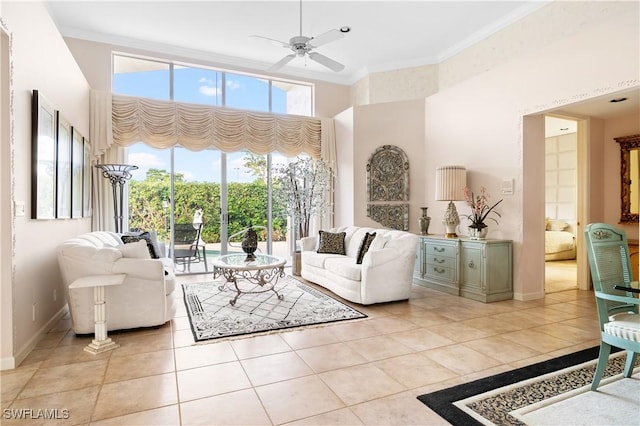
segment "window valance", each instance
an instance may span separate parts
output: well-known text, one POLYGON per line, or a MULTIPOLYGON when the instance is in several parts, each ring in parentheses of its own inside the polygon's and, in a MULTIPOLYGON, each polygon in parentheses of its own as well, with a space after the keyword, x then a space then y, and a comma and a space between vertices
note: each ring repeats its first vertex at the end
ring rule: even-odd
POLYGON ((198 151, 212 147, 228 153, 243 150, 247 150, 257 154, 265 154, 276 151, 288 156, 294 156, 304 152, 315 158, 321 158, 322 134, 322 121, 318 118, 245 111, 219 107, 166 101, 112 94, 112 127, 113 143, 125 147, 141 141, 157 149, 164 149, 179 145, 193 151, 198 151))

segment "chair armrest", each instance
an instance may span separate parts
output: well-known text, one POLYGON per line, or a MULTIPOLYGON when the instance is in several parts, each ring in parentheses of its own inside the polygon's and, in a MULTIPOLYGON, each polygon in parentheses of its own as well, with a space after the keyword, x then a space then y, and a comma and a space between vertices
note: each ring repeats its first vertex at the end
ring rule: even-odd
POLYGON ((618 285, 614 285, 614 287, 613 288, 617 290, 621 290, 634 293, 640 293, 640 288, 626 287, 627 286, 618 285))
POLYGON ((164 264, 158 259, 146 259, 122 258, 114 263, 113 268, 113 273, 123 273, 133 277, 152 280, 164 279, 164 264))
POLYGON ((363 267, 368 267, 368 268, 380 266, 398 259, 402 257, 398 252, 399 251, 389 248, 383 248, 376 250, 370 250, 366 252, 363 258, 363 267))
POLYGON ((598 291, 594 291, 597 298, 614 301, 625 303, 632 304, 640 305, 640 299, 632 297, 628 297, 624 296, 614 295, 598 291))
POLYGON ((309 237, 304 237, 300 239, 300 244, 302 252, 303 251, 311 251, 315 250, 316 246, 316 242, 317 240, 316 236, 307 236, 309 237))

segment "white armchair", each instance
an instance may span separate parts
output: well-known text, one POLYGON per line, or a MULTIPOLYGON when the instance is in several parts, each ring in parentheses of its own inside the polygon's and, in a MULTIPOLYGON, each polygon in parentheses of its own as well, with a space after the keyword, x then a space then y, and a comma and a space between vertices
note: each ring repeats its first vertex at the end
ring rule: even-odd
POLYGON ((176 301, 174 297, 175 283, 174 263, 171 259, 164 257, 153 259, 146 255, 143 246, 142 253, 132 244, 124 245, 119 234, 97 230, 66 241, 58 248, 58 259, 70 312, 73 331, 77 334, 94 333, 94 305, 93 288, 68 289, 69 285, 79 278, 91 275, 116 274, 127 274, 123 284, 106 288, 105 293, 108 330, 126 329, 161 325, 172 319, 176 310, 176 301))

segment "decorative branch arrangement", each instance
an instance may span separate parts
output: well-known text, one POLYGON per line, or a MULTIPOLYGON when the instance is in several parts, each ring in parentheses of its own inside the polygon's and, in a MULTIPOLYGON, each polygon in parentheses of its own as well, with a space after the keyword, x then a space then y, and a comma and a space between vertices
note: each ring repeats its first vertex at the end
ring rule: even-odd
POLYGON ((282 166, 276 170, 276 180, 281 185, 285 199, 288 213, 295 221, 299 238, 309 236, 310 225, 312 216, 320 216, 328 211, 330 204, 326 194, 329 187, 331 174, 330 169, 324 161, 304 158, 282 166))

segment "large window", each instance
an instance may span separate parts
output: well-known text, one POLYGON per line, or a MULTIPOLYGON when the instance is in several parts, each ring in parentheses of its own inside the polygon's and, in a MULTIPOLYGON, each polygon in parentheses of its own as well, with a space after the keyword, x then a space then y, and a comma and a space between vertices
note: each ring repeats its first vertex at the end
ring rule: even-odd
MULTIPOLYGON (((274 195, 270 166, 278 166, 288 160, 277 152, 261 157, 247 152, 225 153, 215 150, 193 152, 180 147, 160 151, 140 143, 127 148, 128 163, 140 167, 134 172, 130 187, 129 208, 130 228, 156 230, 169 247, 173 247, 172 228, 202 220, 200 239, 203 252, 194 254, 188 263, 176 256, 179 272, 203 272, 208 269, 203 257, 236 251, 240 248, 230 238, 249 225, 259 226, 260 250, 280 256, 288 256, 290 244, 287 240, 287 218, 281 199, 274 195)), ((113 93, 255 111, 312 116, 313 87, 309 85, 219 70, 114 54, 113 59, 113 93)))

